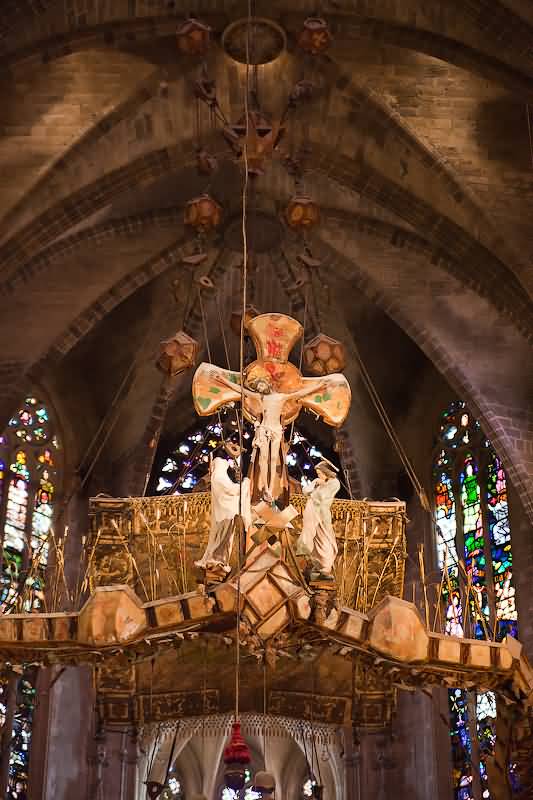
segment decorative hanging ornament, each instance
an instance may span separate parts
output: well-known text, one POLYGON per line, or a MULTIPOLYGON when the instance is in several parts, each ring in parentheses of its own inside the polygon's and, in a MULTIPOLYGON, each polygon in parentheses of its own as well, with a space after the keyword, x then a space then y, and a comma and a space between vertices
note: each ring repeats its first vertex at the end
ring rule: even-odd
POLYGON ((304 346, 304 362, 307 372, 313 375, 322 376, 343 371, 346 365, 346 353, 344 345, 339 341, 328 336, 320 332, 315 338, 304 346))
POLYGON ((246 783, 246 767, 250 764, 251 758, 249 749, 241 733, 241 726, 239 722, 235 722, 232 726, 232 732, 230 740, 224 751, 225 775, 225 781, 227 788, 237 792, 242 790, 246 783))
POLYGON ((204 234, 216 228, 220 224, 222 215, 222 208, 209 194, 204 194, 186 203, 184 218, 185 225, 195 228, 200 233, 204 234))
POLYGON ((332 43, 333 37, 327 23, 324 19, 316 17, 308 17, 305 21, 298 38, 298 44, 304 51, 313 55, 318 55, 324 53, 332 43))
POLYGON ((304 252, 297 255, 297 260, 308 270, 315 270, 319 269, 322 265, 321 260, 314 258, 308 248, 304 252))
MULTIPOLYGON (((196 267, 205 262, 208 257, 207 253, 203 252, 195 252, 195 253, 184 255, 181 260, 183 264, 189 267, 196 267)), ((181 290, 182 286, 182 281, 175 281, 174 284, 177 290, 181 290)))
POLYGON ((209 47, 210 41, 211 28, 198 20, 194 18, 189 18, 178 27, 177 32, 177 40, 180 51, 187 55, 196 56, 201 56, 205 55, 209 47))
POLYGON ((175 334, 172 338, 161 342, 160 347, 160 354, 157 360, 157 366, 163 373, 169 377, 174 377, 178 375, 195 364, 199 350, 199 343, 182 330, 175 334))
POLYGON ((266 161, 270 159, 282 140, 285 130, 284 126, 281 121, 271 122, 268 116, 259 109, 248 110, 248 116, 244 115, 234 124, 223 128, 223 135, 238 159, 243 159, 245 149, 249 175, 264 175, 266 161))
MULTIPOLYGON (((233 311, 230 320, 230 326, 232 331, 236 336, 240 337, 241 329, 241 324, 242 314, 240 310, 238 311, 233 311)), ((244 325, 245 335, 247 335, 247 328, 250 321, 261 313, 259 310, 252 305, 247 305, 245 313, 245 318, 244 325)))
POLYGON ((285 218, 288 225, 291 229, 303 232, 307 232, 318 224, 320 220, 320 213, 319 206, 309 197, 305 195, 298 195, 291 198, 285 212, 285 218))
POLYGON ((195 282, 199 289, 209 293, 213 293, 216 289, 216 287, 212 280, 207 275, 203 275, 195 279, 195 282))

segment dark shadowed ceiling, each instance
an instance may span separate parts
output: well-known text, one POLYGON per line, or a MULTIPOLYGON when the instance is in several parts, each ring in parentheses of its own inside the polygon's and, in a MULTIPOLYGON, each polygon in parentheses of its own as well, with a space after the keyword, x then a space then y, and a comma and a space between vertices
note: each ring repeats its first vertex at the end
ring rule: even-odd
MULTIPOLYGON (((317 12, 317 5, 303 0, 256 2, 255 14, 275 21, 286 34, 288 48, 258 71, 261 107, 278 116, 293 85, 304 77, 316 86, 315 98, 290 116, 281 154, 292 157, 306 147, 305 189, 321 207, 321 223, 309 237, 313 254, 322 261, 306 332, 321 330, 346 344, 354 402, 347 429, 352 444, 351 465, 361 494, 392 493, 401 469, 362 384, 355 357, 357 347, 412 458, 421 468, 440 406, 455 392, 470 402, 505 461, 526 509, 531 510, 533 452, 531 342, 533 331, 533 229, 531 223, 533 167, 528 115, 533 96, 533 16, 526 0, 326 0, 318 5, 335 38, 327 52, 314 58, 301 53, 296 40, 306 17, 317 12)), ((246 2, 159 0, 4 0, 0 9, 0 280, 2 341, 0 406, 5 420, 28 383, 43 383, 69 428, 75 465, 105 416, 110 417, 102 457, 113 466, 114 480, 102 473, 111 490, 140 492, 158 434, 188 428, 193 419, 188 372, 168 386, 154 366, 159 342, 186 324, 206 350, 195 279, 210 273, 218 294, 204 297, 212 359, 225 364, 221 327, 227 332, 233 366, 237 366, 237 341, 229 331, 229 314, 240 305, 240 235, 242 172, 203 111, 203 143, 219 155, 219 169, 209 180, 196 172, 197 114, 193 86, 202 62, 179 53, 174 30, 192 12, 214 29, 206 70, 216 78, 218 101, 233 121, 242 114, 245 68, 227 55, 221 44, 223 31, 247 14, 246 2), (184 203, 207 188, 223 208, 223 223, 207 245, 208 260, 194 272, 182 263, 195 238, 183 226, 184 203)), ((249 289, 258 309, 302 315, 300 242, 279 220, 295 187, 278 156, 258 180, 255 195, 257 270, 249 289)))

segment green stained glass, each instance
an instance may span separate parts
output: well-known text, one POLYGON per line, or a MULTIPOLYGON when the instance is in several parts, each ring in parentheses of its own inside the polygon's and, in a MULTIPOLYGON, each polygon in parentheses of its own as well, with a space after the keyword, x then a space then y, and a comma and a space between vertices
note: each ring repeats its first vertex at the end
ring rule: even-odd
MULTIPOLYGON (((505 636, 517 636, 518 626, 513 577, 513 565, 505 473, 501 463, 482 431, 479 422, 473 418, 463 402, 455 402, 442 414, 439 443, 434 462, 435 517, 439 566, 444 569, 443 551, 457 552, 456 514, 461 514, 464 551, 459 557, 464 557, 466 571, 471 585, 471 595, 467 608, 462 611, 458 577, 447 568, 449 581, 444 581, 445 633, 457 636, 463 635, 462 626, 457 624, 459 614, 463 615, 468 634, 483 638, 494 635, 501 641, 505 636), (490 606, 489 595, 494 596, 494 605, 490 606)), ((496 741, 495 724, 497 710, 496 697, 490 693, 477 695, 475 729, 477 733, 479 758, 473 763, 473 751, 468 722, 468 694, 461 689, 449 691, 454 793, 455 800, 472 800, 474 769, 479 772, 483 800, 489 800, 491 796, 487 768, 487 759, 493 755, 496 741)))
MULTIPOLYGON (((53 424, 46 406, 34 397, 27 397, 21 407, 12 417, 0 440, 1 469, 0 489, 6 491, 3 524, 3 557, 0 575, 0 611, 4 613, 15 611, 45 611, 45 573, 48 555, 48 537, 52 521, 54 497, 58 484, 58 467, 56 453, 59 449, 59 441, 53 433, 53 424), (33 565, 28 572, 28 563, 33 565)), ((9 749, 6 756, 8 764, 7 798, 21 800, 27 796, 33 720, 36 692, 36 668, 26 667, 18 682, 9 749)), ((2 715, 2 703, 0 699, 0 720, 2 715)), ((6 742, 10 736, 7 730, 6 742)))

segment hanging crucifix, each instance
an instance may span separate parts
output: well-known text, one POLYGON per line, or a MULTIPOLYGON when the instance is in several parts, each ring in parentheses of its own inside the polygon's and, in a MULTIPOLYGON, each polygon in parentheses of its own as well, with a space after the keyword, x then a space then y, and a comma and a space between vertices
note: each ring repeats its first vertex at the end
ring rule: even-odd
POLYGON ((223 369, 208 363, 201 363, 194 376, 192 389, 195 408, 200 417, 210 415, 226 404, 243 401, 243 414, 255 427, 250 475, 253 502, 261 500, 284 507, 283 494, 288 495, 288 479, 286 458, 289 444, 285 440, 284 429, 297 418, 302 408, 308 408, 328 424, 337 427, 343 423, 349 411, 351 396, 349 384, 343 374, 332 374, 320 379, 304 378, 297 367, 288 360, 291 350, 304 333, 299 321, 285 315, 269 313, 256 316, 246 325, 259 357, 245 369, 243 387, 240 381, 240 373, 223 369))

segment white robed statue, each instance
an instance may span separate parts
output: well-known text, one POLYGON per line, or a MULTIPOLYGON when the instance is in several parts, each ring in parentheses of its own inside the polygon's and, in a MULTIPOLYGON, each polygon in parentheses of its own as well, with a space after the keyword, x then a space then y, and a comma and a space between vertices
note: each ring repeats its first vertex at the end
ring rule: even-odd
MULTIPOLYGON (((203 569, 209 568, 214 569, 221 568, 223 572, 227 573, 231 571, 230 561, 235 532, 235 517, 241 516, 246 531, 251 525, 250 490, 250 482, 248 478, 244 478, 241 485, 230 478, 228 471, 232 465, 230 461, 219 455, 212 460, 210 469, 211 491, 211 516, 210 531, 207 546, 203 557, 194 564, 203 569)), ((232 446, 228 444, 225 449, 235 458, 236 454, 232 446)))
POLYGON ((337 470, 332 463, 324 459, 316 466, 317 478, 303 487, 303 492, 309 496, 303 514, 302 532, 297 542, 297 554, 307 556, 321 579, 326 580, 334 580, 333 569, 338 550, 331 514, 331 507, 333 500, 340 488, 340 483, 336 475, 337 470))

